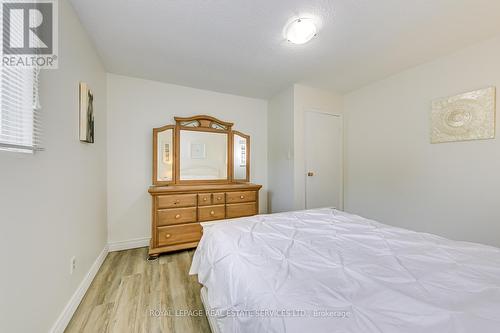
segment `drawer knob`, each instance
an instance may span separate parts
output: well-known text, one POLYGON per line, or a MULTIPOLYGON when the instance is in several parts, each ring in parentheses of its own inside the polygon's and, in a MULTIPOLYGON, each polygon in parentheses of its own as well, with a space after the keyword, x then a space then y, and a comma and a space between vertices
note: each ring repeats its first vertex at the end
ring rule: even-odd
POLYGON ((170 238, 171 236, 171 234, 167 234, 166 233, 165 238, 170 238))
POLYGON ((205 197, 204 196, 203 201, 207 201, 207 197, 205 197))
POLYGON ((211 214, 212 216, 216 214, 215 213, 213 210, 210 212, 210 216, 211 214))
POLYGON ((179 204, 181 202, 179 200, 175 200, 174 204, 179 204))
POLYGON ((178 219, 182 216, 179 214, 178 214, 174 217, 177 219, 178 219))
POLYGON ((244 199, 244 196, 242 195, 241 194, 240 199, 244 199))
POLYGON ((221 197, 217 197, 217 200, 221 200, 221 197))

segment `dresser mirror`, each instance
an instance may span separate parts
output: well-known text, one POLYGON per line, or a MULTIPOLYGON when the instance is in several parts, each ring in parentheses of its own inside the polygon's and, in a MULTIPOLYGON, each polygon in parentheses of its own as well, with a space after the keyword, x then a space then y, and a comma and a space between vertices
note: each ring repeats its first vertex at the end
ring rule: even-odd
POLYGON ((228 181, 228 137, 227 133, 211 132, 184 130, 180 130, 179 140, 180 142, 179 171, 180 181, 191 180, 217 180, 228 181))
POLYGON ((153 185, 160 185, 228 183, 237 182, 249 182, 250 164, 250 136, 232 130, 233 124, 219 120, 209 116, 201 115, 187 118, 174 117, 176 124, 154 129, 153 134, 154 157, 153 166, 153 185))
POLYGON ((250 148, 250 137, 242 133, 234 131, 233 134, 233 176, 234 180, 248 182, 250 169, 249 170, 250 148))
POLYGON ((154 134, 155 138, 153 146, 154 146, 154 162, 156 172, 154 181, 161 183, 168 183, 173 182, 174 178, 174 134, 175 126, 168 125, 154 130, 154 134))

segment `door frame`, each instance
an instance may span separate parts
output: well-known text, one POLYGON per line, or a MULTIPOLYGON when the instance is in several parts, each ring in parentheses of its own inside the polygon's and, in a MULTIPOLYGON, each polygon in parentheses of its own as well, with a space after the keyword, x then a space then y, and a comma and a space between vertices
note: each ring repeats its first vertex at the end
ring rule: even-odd
POLYGON ((340 147, 340 168, 339 172, 340 180, 339 207, 337 209, 344 211, 344 186, 345 176, 344 171, 345 167, 344 163, 345 159, 345 144, 344 123, 344 119, 343 115, 339 113, 335 113, 327 112, 317 108, 309 108, 304 110, 304 132, 303 136, 304 140, 303 144, 304 146, 304 188, 305 208, 308 209, 307 194, 307 182, 308 178, 307 173, 308 172, 307 167, 307 126, 305 125, 307 113, 316 113, 336 117, 340 120, 340 136, 341 140, 340 147))

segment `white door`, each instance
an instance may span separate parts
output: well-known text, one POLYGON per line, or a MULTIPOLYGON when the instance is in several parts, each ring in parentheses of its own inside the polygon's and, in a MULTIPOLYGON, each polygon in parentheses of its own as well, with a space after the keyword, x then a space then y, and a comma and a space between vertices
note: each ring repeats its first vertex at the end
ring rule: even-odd
POLYGON ((343 145, 342 140, 342 120, 341 116, 308 110, 305 114, 305 125, 306 189, 306 209, 329 207, 334 207, 339 209, 343 209, 343 190, 342 149, 343 145))

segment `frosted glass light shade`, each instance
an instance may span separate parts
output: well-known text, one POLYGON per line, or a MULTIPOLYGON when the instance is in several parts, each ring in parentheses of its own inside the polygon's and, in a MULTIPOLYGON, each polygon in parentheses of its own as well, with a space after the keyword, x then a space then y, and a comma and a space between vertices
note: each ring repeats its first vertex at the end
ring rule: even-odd
POLYGON ((306 43, 316 36, 317 32, 317 28, 312 19, 308 18, 300 18, 293 21, 288 24, 285 30, 285 35, 286 39, 292 43, 297 44, 302 44, 306 43))

